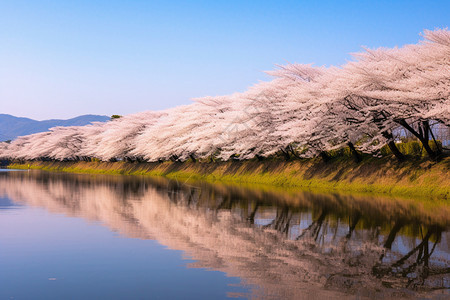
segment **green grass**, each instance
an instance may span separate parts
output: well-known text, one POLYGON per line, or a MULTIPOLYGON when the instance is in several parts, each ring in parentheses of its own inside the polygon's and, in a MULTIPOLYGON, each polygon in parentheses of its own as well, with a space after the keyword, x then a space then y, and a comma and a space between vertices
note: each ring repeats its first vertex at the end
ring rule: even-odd
POLYGON ((336 190, 342 192, 351 192, 375 194, 386 194, 407 197, 416 197, 434 199, 446 202, 450 196, 450 157, 438 163, 426 160, 412 161, 401 163, 387 158, 383 159, 367 159, 358 165, 349 159, 335 159, 327 164, 317 159, 287 162, 277 161, 267 161, 259 162, 255 161, 233 162, 195 163, 191 162, 179 163, 168 162, 160 163, 90 162, 30 162, 23 164, 12 164, 8 168, 25 169, 40 169, 50 171, 77 173, 100 174, 135 175, 162 176, 182 180, 203 180, 211 182, 217 181, 243 184, 255 184, 287 188, 304 188, 325 191, 336 190))

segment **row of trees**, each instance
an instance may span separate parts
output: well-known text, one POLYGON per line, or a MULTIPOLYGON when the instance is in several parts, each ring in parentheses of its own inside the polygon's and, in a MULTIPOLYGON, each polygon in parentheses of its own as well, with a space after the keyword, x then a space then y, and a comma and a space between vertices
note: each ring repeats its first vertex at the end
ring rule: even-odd
POLYGON ((440 147, 430 148, 429 141, 435 138, 429 122, 439 123, 450 127, 450 32, 447 28, 423 32, 424 40, 417 44, 391 49, 382 48, 354 54, 354 60, 340 67, 315 67, 311 65, 289 64, 267 73, 275 77, 272 81, 259 83, 243 93, 236 93, 232 95, 194 99, 194 103, 162 111, 149 111, 112 119, 108 122, 76 127, 55 127, 46 132, 20 137, 10 143, 0 143, 0 157, 11 159, 89 160, 95 158, 105 161, 123 159, 148 161, 200 159, 214 158, 223 160, 261 158, 281 154, 286 157, 297 156, 310 157, 320 155, 326 156, 327 151, 349 146, 356 156, 358 151, 375 155, 386 143, 397 158, 404 159, 403 154, 397 149, 392 132, 400 127, 414 135, 422 144, 430 157, 435 158, 443 152, 440 147))

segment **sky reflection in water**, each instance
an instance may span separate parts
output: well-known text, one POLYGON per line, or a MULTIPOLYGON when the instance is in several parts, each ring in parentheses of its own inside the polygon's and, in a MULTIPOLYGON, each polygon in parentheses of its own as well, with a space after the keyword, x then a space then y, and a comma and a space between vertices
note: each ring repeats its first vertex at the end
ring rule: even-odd
POLYGON ((269 189, 254 188, 136 177, 75 175, 27 171, 23 172, 1 172, 0 177, 0 259, 0 298, 91 298, 222 298, 234 296, 268 298, 336 298, 360 296, 377 297, 394 297, 448 296, 449 280, 449 209, 447 205, 422 204, 413 201, 378 198, 276 191, 269 189))

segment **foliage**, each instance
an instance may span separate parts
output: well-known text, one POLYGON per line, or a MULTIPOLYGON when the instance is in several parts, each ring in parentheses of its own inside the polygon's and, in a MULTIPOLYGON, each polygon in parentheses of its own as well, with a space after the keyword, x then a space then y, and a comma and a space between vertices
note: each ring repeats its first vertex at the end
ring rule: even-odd
POLYGON ((20 137, 10 143, 0 143, 0 158, 30 160, 57 160, 146 161, 227 160, 260 159, 277 156, 286 158, 325 156, 325 152, 349 155, 347 150, 337 150, 350 145, 356 149, 353 154, 363 153, 374 155, 388 152, 383 147, 388 142, 391 151, 396 149, 393 133, 400 127, 418 139, 423 150, 419 150, 418 141, 401 146, 400 152, 393 151, 400 160, 401 154, 418 155, 424 150, 433 159, 441 155, 442 148, 428 142, 434 138, 431 125, 437 123, 450 127, 450 31, 446 29, 424 32, 424 40, 414 45, 407 45, 401 48, 367 50, 353 55, 355 60, 340 67, 315 67, 311 65, 289 64, 270 72, 275 78, 268 82, 261 82, 244 92, 230 95, 195 99, 194 103, 161 111, 149 111, 125 116, 113 115, 110 122, 93 124, 85 126, 55 127, 46 132, 20 137))

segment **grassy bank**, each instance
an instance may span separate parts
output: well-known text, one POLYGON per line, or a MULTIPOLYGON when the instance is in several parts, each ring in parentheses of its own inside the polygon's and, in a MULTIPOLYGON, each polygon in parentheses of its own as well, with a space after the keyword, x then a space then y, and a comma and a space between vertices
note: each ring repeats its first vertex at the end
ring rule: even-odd
POLYGON ((438 163, 430 161, 412 161, 401 163, 387 158, 385 159, 368 159, 358 164, 348 160, 336 160, 326 163, 320 160, 307 160, 287 162, 277 161, 258 161, 199 163, 188 162, 182 163, 171 162, 157 163, 96 162, 28 162, 24 164, 11 164, 8 168, 27 169, 38 169, 61 172, 161 176, 183 180, 190 179, 243 183, 253 183, 285 187, 297 187, 324 190, 336 190, 354 192, 398 195, 410 197, 429 197, 447 201, 450 197, 450 157, 438 163))

